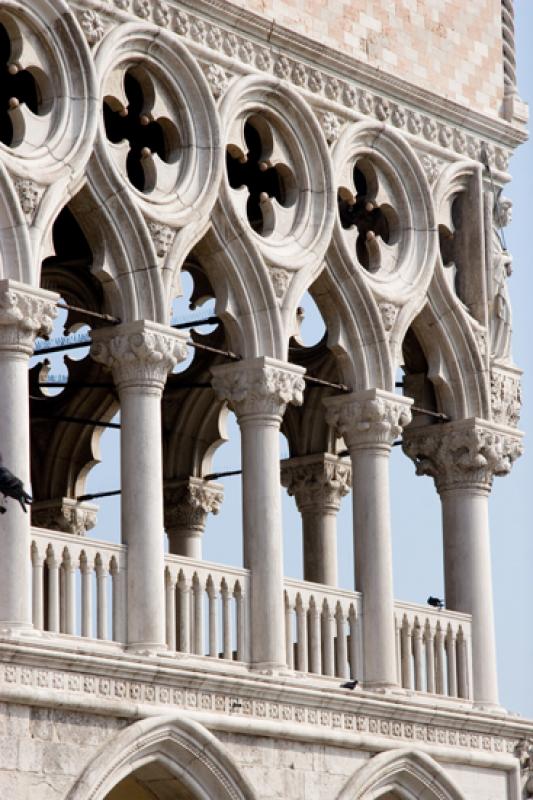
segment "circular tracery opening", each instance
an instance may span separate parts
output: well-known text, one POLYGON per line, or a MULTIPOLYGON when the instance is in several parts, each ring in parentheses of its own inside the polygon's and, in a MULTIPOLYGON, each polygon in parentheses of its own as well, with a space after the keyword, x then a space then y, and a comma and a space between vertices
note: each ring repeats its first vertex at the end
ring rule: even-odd
POLYGON ((357 228, 356 253, 359 263, 368 271, 375 272, 382 266, 381 245, 391 246, 397 244, 399 239, 399 218, 397 213, 383 191, 377 172, 371 162, 366 158, 357 160, 353 168, 353 188, 341 187, 338 191, 338 206, 341 225, 345 230, 357 228))
POLYGON ((236 144, 228 144, 226 160, 229 184, 234 189, 246 188, 249 194, 246 206, 246 213, 249 224, 255 232, 264 236, 272 232, 276 222, 272 217, 272 201, 276 201, 282 208, 288 208, 294 204, 297 196, 296 183, 293 171, 288 164, 277 160, 274 156, 275 145, 273 132, 268 122, 256 114, 245 120, 243 131, 246 153, 236 144))

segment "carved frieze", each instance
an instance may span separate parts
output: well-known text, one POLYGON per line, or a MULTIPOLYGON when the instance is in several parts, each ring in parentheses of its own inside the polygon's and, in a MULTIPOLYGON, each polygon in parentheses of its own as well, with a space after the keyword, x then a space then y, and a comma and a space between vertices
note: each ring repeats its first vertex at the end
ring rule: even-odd
POLYGON ((225 366, 212 368, 212 385, 219 397, 225 400, 236 412, 238 416, 257 413, 278 416, 282 415, 288 402, 297 405, 302 405, 305 385, 303 377, 304 372, 302 368, 271 359, 261 357, 225 366))
POLYGON ((382 444, 390 446, 411 420, 410 406, 413 401, 384 391, 372 389, 366 391, 333 397, 325 401, 327 422, 344 438, 349 447, 369 446, 382 444))
POLYGON ((522 402, 521 389, 521 371, 512 367, 500 365, 496 361, 491 368, 490 376, 491 388, 491 408, 493 421, 499 424, 516 428, 519 422, 522 402))

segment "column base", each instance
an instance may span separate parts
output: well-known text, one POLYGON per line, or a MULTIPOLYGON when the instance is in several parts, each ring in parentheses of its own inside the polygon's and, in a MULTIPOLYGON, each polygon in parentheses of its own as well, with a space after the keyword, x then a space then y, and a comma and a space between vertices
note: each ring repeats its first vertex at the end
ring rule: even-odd
POLYGON ((5 621, 0 621, 0 637, 17 638, 41 638, 44 632, 36 628, 31 624, 5 621))
POLYGON ((489 713, 508 714, 508 711, 502 706, 500 704, 488 701, 486 702, 472 701, 473 705, 473 710, 478 711, 489 713))
POLYGON ((163 643, 146 643, 143 642, 139 643, 128 643, 124 649, 128 652, 136 655, 149 656, 155 656, 166 655, 169 653, 168 646, 163 643))
POLYGON ((292 673, 285 663, 267 662, 259 662, 250 664, 250 669, 255 672, 260 674, 276 676, 281 673, 292 674, 292 673))

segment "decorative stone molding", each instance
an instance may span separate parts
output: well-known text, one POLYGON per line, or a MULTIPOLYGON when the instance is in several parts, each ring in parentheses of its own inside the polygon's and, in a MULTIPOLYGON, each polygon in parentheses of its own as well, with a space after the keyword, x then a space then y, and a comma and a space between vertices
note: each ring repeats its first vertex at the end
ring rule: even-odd
POLYGON ((31 507, 31 514, 32 524, 38 527, 65 532, 78 536, 84 536, 96 526, 98 506, 87 502, 80 502, 72 498, 65 497, 54 500, 34 502, 31 507))
POLYGON ((491 368, 490 378, 491 386, 491 401, 492 421, 498 424, 516 428, 519 422, 522 402, 521 391, 521 377, 522 371, 511 366, 494 362, 491 368))
POLYGON ((226 400, 239 417, 254 414, 263 414, 281 417, 288 402, 300 406, 303 402, 303 394, 305 387, 303 376, 305 369, 266 357, 260 357, 228 365, 223 365, 212 368, 212 387, 220 398, 226 400))
POLYGON ((392 329, 396 320, 398 313, 398 308, 393 304, 389 302, 383 302, 378 305, 384 327, 386 332, 389 333, 392 329))
POLYGON ((350 449, 380 445, 391 446, 411 420, 410 408, 412 400, 378 389, 369 389, 364 391, 327 398, 324 402, 326 406, 326 421, 344 438, 350 449))
POLYGON ((90 46, 94 45, 101 40, 104 34, 104 26, 98 13, 91 9, 85 9, 79 13, 78 18, 82 29, 90 46))
POLYGON ((432 185, 438 178, 442 166, 442 162, 429 154, 424 153, 420 155, 421 163, 429 183, 432 185))
POLYGON ((494 477, 508 474, 514 462, 522 453, 521 433, 493 425, 485 421, 473 418, 457 422, 440 425, 434 425, 406 432, 403 438, 403 451, 414 461, 417 474, 433 476, 438 492, 467 487, 489 492, 494 477))
POLYGON ((166 481, 164 487, 165 515, 165 528, 168 532, 178 529, 183 530, 196 531, 200 534, 204 531, 208 513, 218 514, 223 500, 224 490, 222 485, 199 478, 192 477, 182 481, 166 481))
POLYGON ((325 453, 317 456, 312 455, 287 459, 281 462, 281 484, 286 487, 289 495, 295 497, 299 512, 314 511, 329 511, 338 512, 342 498, 349 493, 351 484, 351 465, 339 457, 325 453))
POLYGON ((147 224, 156 252, 157 258, 164 259, 168 253, 173 243, 176 233, 170 226, 153 221, 149 221, 147 224))
POLYGON ((211 89, 213 96, 217 99, 223 95, 227 89, 229 84, 229 79, 228 74, 220 65, 211 63, 204 65, 204 70, 207 81, 211 89))
POLYGON ((41 200, 44 191, 43 187, 40 187, 36 182, 29 178, 14 178, 14 185, 19 197, 21 208, 28 222, 32 223, 37 209, 41 200))
POLYGON ((278 301, 282 302, 291 280, 291 273, 287 270, 280 268, 271 268, 269 272, 273 285, 275 294, 278 301))
POLYGON ((0 280, 0 350, 19 350, 29 355, 33 353, 35 337, 39 336, 46 337, 50 335, 57 312, 55 304, 58 298, 56 294, 41 289, 37 289, 8 279, 0 280))
POLYGON ((330 143, 334 142, 338 138, 341 128, 342 122, 336 114, 328 111, 320 115, 320 120, 321 126, 327 141, 330 143))
POLYGON ((97 329, 92 332, 93 343, 91 349, 91 354, 95 361, 103 364, 112 371, 114 379, 120 389, 132 387, 151 387, 162 391, 167 376, 177 363, 186 359, 188 354, 186 342, 186 335, 166 326, 146 321, 137 321, 110 328, 97 329))

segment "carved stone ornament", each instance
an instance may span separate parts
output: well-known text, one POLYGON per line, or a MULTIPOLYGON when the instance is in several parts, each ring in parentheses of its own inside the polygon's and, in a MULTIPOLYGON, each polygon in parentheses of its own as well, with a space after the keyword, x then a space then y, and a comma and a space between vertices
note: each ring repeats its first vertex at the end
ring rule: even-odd
POLYGON ((494 204, 493 213, 493 221, 497 228, 506 228, 512 221, 512 209, 513 205, 512 201, 508 198, 500 196, 494 204))
POLYGON ((185 335, 163 325, 145 321, 136 321, 111 328, 93 330, 92 334, 93 342, 90 353, 96 361, 103 364, 112 371, 115 381, 120 388, 126 388, 130 386, 149 387, 162 390, 168 374, 178 362, 185 360, 188 354, 185 335))
POLYGON ((420 159, 421 163, 429 183, 433 184, 438 177, 442 163, 434 157, 428 154, 421 154, 420 159))
POLYGON ((438 492, 461 488, 475 488, 485 491, 490 490, 494 476, 502 476, 508 474, 513 463, 522 453, 521 434, 512 432, 473 418, 459 422, 421 428, 404 435, 403 450, 415 463, 417 475, 433 476, 438 492))
POLYGON ((379 304, 379 310, 381 315, 384 328, 387 333, 391 331, 394 326, 398 313, 398 308, 393 304, 389 302, 384 302, 379 304))
POLYGON ((280 268, 270 268, 270 274, 274 289, 275 294, 278 300, 282 301, 289 286, 291 278, 291 273, 287 270, 280 268))
POLYGON ((205 72, 206 78, 211 89, 213 96, 217 99, 223 95, 228 88, 229 80, 227 72, 218 64, 211 64, 206 65, 205 72))
POLYGON ((29 222, 33 222, 37 208, 39 204, 44 190, 34 181, 28 178, 15 178, 14 185, 18 195, 23 213, 29 222))
POLYGON ((9 280, 0 280, 0 349, 20 349, 29 355, 33 353, 34 343, 36 336, 49 337, 53 327, 53 321, 57 315, 56 302, 59 296, 44 290, 32 288, 20 283, 9 280))
POLYGON ((83 536, 96 525, 97 519, 98 506, 87 502, 79 502, 72 498, 64 498, 48 501, 33 502, 31 509, 32 524, 38 527, 65 532, 79 536, 83 536))
POLYGON ((377 445, 391 446, 411 420, 410 407, 412 400, 378 389, 371 389, 360 392, 325 399, 327 422, 343 437, 350 448, 365 447, 377 445))
POLYGON ((191 478, 181 481, 165 482, 164 490, 165 510, 165 527, 167 531, 181 530, 196 531, 200 534, 204 531, 208 513, 218 514, 223 500, 224 490, 222 484, 206 481, 200 478, 191 478))
POLYGON ((272 415, 281 417, 288 402, 300 406, 303 402, 303 394, 305 387, 303 376, 305 369, 266 357, 259 357, 232 364, 212 368, 212 386, 219 397, 228 402, 238 415, 261 414, 272 415))
POLYGON ((320 455, 312 455, 287 459, 282 462, 281 477, 282 485, 286 487, 289 495, 294 496, 300 512, 313 511, 329 511, 338 512, 342 498, 349 493, 351 484, 351 465, 337 456, 325 453, 320 455))
POLYGON ((170 226, 149 220, 148 227, 156 252, 157 257, 162 259, 166 257, 173 243, 176 233, 170 226))
POLYGON ((490 372, 491 390, 491 408, 493 421, 499 424, 516 428, 519 422, 522 402, 521 391, 521 371, 507 366, 506 367, 494 364, 490 372))
POLYGON ((330 143, 334 142, 338 138, 341 127, 341 121, 337 115, 329 111, 322 114, 320 118, 322 128, 327 141, 330 143))
POLYGON ((104 32, 104 27, 100 16, 94 11, 90 9, 85 9, 79 13, 79 19, 80 25, 90 46, 93 45, 102 39, 104 32))

